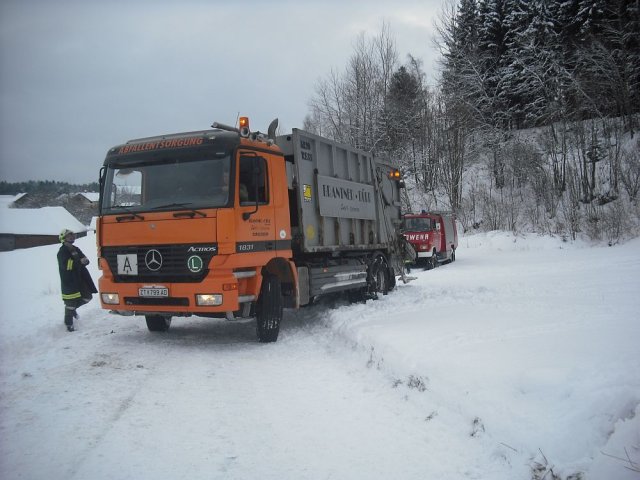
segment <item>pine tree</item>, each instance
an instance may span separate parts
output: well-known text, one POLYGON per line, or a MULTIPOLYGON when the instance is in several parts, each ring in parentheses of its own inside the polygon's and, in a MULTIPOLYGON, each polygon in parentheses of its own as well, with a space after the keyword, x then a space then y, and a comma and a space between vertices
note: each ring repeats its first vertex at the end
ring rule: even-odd
POLYGON ((483 90, 487 95, 478 106, 485 123, 497 127, 508 127, 508 106, 505 102, 505 97, 501 84, 505 59, 503 58, 507 49, 506 41, 507 37, 505 4, 505 0, 484 0, 479 7, 479 17, 478 44, 480 63, 483 74, 483 90))
POLYGON ((420 103, 421 87, 419 79, 410 73, 405 66, 401 66, 392 76, 386 104, 386 110, 388 145, 390 151, 397 150, 402 144, 415 138, 420 117, 420 103))

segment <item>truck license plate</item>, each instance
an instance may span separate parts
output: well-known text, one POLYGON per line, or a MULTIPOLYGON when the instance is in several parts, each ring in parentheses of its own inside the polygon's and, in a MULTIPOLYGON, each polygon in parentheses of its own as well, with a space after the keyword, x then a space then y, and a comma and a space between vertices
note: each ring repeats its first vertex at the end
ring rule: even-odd
POLYGON ((169 295, 168 288, 164 287, 143 287, 139 289, 139 297, 168 297, 169 295))

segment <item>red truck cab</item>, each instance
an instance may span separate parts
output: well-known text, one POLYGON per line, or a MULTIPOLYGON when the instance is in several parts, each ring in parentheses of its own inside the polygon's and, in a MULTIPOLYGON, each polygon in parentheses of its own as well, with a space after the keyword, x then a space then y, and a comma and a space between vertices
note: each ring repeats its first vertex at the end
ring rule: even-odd
POLYGON ((447 212, 429 212, 423 211, 419 214, 405 214, 403 220, 403 233, 408 242, 413 246, 417 255, 416 264, 423 265, 427 268, 434 268, 441 263, 455 262, 455 252, 458 246, 458 237, 454 213, 447 212))

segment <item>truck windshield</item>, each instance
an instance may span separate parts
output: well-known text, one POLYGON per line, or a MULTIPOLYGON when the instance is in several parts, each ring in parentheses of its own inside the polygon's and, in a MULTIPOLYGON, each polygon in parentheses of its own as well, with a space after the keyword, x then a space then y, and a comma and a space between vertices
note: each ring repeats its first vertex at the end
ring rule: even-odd
POLYGON ((405 218, 404 223, 405 223, 404 228, 405 231, 432 231, 432 220, 428 218, 405 218))
POLYGON ((229 186, 230 156, 217 158, 171 158, 153 159, 132 163, 130 161, 114 162, 108 166, 103 184, 102 207, 102 214, 140 212, 221 207, 229 203, 229 186))

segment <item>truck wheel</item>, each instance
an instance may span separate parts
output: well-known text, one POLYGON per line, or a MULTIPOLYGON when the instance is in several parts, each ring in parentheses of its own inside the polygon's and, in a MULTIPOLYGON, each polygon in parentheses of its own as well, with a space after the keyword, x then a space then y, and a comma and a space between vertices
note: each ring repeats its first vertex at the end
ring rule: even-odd
POLYGON ((428 257, 425 259, 424 270, 431 270, 437 267, 438 266, 437 257, 435 251, 434 251, 431 257, 428 257))
POLYGON ((154 332, 164 332, 168 331, 171 323, 171 317, 167 317, 160 315, 147 315, 145 317, 147 325, 149 331, 154 332))
POLYGON ((388 273, 389 270, 387 262, 383 255, 378 255, 374 260, 371 265, 370 293, 375 297, 378 293, 385 295, 389 292, 390 288, 388 273))
POLYGON ((277 276, 266 274, 263 279, 260 295, 256 307, 257 336, 260 343, 264 343, 275 342, 278 337, 280 324, 283 313, 283 304, 280 279, 277 276))

